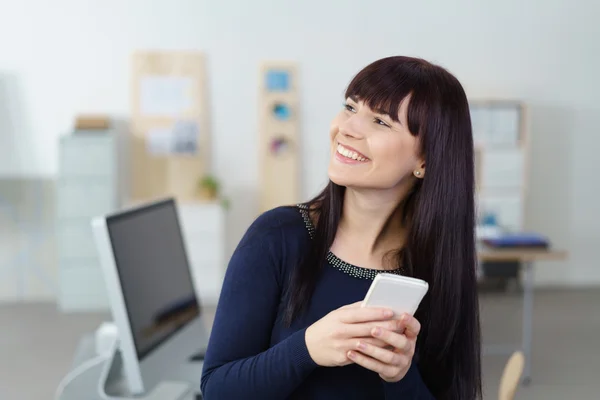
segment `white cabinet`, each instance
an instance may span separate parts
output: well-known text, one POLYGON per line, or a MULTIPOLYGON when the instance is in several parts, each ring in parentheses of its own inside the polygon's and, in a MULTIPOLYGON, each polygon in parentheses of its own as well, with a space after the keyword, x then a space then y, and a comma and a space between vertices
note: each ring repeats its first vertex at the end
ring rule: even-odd
MULTIPOLYGON (((91 229, 91 219, 96 216, 108 214, 119 210, 117 153, 115 137, 108 133, 96 134, 83 133, 63 137, 60 142, 60 163, 57 187, 56 212, 57 219, 56 228, 59 269, 58 292, 58 305, 62 311, 78 311, 109 310, 109 305, 105 284, 91 229)), ((225 211, 219 203, 187 203, 179 202, 179 217, 193 279, 200 301, 205 304, 216 304, 219 296, 225 269, 225 211)))
POLYGON ((202 304, 217 304, 223 280, 225 268, 225 211, 219 203, 178 203, 179 217, 192 273, 192 277, 198 295, 202 304))
POLYGON ((77 311, 108 310, 108 302, 104 281, 92 235, 90 222, 93 217, 113 212, 118 209, 117 157, 115 136, 109 131, 95 132, 83 132, 61 137, 59 147, 59 171, 56 196, 56 228, 58 263, 58 290, 57 299, 59 308, 63 311, 77 311))

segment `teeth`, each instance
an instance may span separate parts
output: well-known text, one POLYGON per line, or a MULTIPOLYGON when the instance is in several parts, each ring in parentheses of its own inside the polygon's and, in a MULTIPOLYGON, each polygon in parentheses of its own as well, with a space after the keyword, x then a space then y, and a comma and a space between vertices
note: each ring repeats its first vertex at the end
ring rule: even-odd
POLYGON ((366 161, 366 158, 365 158, 361 156, 357 153, 353 151, 351 151, 345 148, 341 145, 337 145, 337 152, 346 157, 349 158, 359 161, 366 161))

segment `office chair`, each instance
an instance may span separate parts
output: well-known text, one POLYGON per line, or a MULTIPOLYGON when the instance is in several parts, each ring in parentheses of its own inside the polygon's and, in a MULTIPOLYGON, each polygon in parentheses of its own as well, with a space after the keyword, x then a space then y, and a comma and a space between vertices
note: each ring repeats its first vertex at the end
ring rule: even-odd
POLYGON ((515 394, 520 383, 522 374, 524 369, 524 354, 520 351, 516 351, 511 356, 505 365, 499 388, 499 400, 512 400, 515 398, 515 394))

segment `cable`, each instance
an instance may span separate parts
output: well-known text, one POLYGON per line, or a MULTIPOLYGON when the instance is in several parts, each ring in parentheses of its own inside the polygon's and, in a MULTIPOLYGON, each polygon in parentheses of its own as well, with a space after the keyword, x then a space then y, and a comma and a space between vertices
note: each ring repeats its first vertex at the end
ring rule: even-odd
POLYGON ((56 390, 55 395, 55 400, 59 400, 63 393, 65 388, 76 378, 90 369, 100 364, 109 360, 112 356, 97 356, 97 357, 87 360, 71 371, 62 379, 56 390))

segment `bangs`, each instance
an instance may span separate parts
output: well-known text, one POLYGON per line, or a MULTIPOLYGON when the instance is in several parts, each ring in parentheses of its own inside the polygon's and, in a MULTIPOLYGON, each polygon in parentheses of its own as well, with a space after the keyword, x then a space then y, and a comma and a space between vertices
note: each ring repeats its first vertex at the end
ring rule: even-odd
POLYGON ((407 58, 405 62, 398 62, 400 57, 394 57, 376 61, 365 68, 357 74, 349 84, 345 94, 345 98, 350 98, 364 102, 370 108, 379 113, 388 115, 394 121, 400 123, 399 113, 401 104, 410 94, 411 97, 407 112, 408 129, 415 136, 419 134, 419 130, 426 117, 426 102, 423 96, 419 96, 425 83, 425 71, 428 67, 428 62, 407 58))

